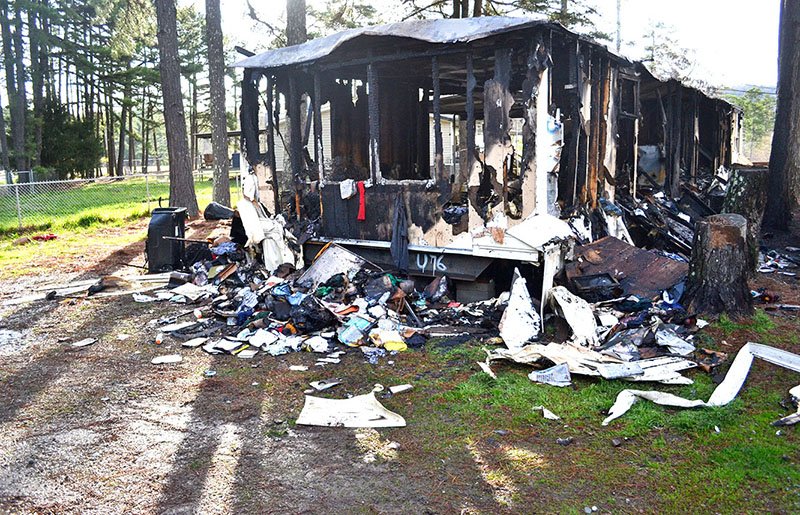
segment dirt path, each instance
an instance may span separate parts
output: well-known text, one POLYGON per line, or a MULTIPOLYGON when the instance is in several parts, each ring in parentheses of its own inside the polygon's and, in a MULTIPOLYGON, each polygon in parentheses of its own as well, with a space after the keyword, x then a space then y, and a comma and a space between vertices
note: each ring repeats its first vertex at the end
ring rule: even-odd
POLYGON ((26 348, 4 355, 0 367, 0 397, 7 399, 0 411, 0 505, 36 511, 117 513, 122 512, 221 513, 225 512, 328 513, 347 512, 360 505, 367 511, 424 513, 427 508, 425 488, 391 463, 366 463, 353 430, 290 427, 288 422, 301 408, 303 383, 302 374, 288 371, 287 362, 313 364, 314 358, 307 354, 245 362, 226 355, 224 362, 200 352, 184 353, 184 361, 177 365, 154 366, 148 362, 156 355, 180 350, 175 342, 158 347, 147 342, 152 336, 146 326, 149 320, 174 310, 145 308, 123 299, 104 303, 27 307, 5 318, 8 329, 30 331, 31 321, 36 323, 26 348), (56 339, 98 337, 96 345, 76 350, 56 339), (217 377, 205 378, 205 369, 216 369, 217 377), (117 334, 129 334, 128 340, 117 340, 117 334))

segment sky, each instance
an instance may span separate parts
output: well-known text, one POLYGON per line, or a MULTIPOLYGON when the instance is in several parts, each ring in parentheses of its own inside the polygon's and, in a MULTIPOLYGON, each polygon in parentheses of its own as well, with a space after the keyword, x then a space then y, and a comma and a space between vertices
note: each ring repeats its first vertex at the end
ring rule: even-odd
MULTIPOLYGON (((739 87, 744 85, 775 86, 777 77, 777 63, 779 0, 622 0, 622 54, 634 59, 643 57, 643 36, 653 23, 661 22, 674 28, 674 37, 682 47, 690 50, 696 62, 692 76, 720 87, 739 87)), ((254 50, 263 50, 268 38, 260 27, 255 27, 247 15, 246 0, 221 0, 223 32, 228 40, 254 50)), ((601 31, 614 34, 616 30, 616 0, 589 0, 599 12, 595 22, 601 31)), ((285 0, 251 0, 252 4, 264 19, 281 27, 285 26, 285 0)), ((398 21, 403 13, 399 0, 372 0, 371 4, 378 10, 385 22, 398 21)), ((193 3, 202 11, 204 7, 204 0, 185 0, 180 3, 193 3)), ((310 6, 320 7, 325 3, 321 0, 306 0, 310 6)))

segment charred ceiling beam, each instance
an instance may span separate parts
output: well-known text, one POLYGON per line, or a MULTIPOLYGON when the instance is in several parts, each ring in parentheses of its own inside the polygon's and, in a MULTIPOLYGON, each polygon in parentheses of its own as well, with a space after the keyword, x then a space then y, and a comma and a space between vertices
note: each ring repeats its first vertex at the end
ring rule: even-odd
POLYGON ((463 55, 472 51, 467 47, 454 47, 452 48, 438 48, 434 50, 400 52, 384 55, 350 59, 346 60, 329 63, 311 63, 307 65, 301 65, 301 67, 322 71, 332 71, 347 67, 368 65, 372 64, 411 60, 417 59, 424 60, 429 60, 435 56, 448 56, 463 55))

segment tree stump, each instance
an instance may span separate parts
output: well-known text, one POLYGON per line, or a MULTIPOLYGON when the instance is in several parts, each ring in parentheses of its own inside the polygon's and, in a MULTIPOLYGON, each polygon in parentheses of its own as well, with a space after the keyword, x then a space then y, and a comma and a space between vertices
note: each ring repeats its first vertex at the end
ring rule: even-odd
POLYGON ((732 172, 722 209, 722 213, 732 213, 739 214, 745 217, 747 221, 748 269, 750 275, 754 274, 758 264, 759 246, 762 220, 766 203, 766 194, 768 175, 768 169, 740 169, 732 172))
POLYGON ((747 281, 748 271, 747 219, 738 214, 721 214, 708 217, 697 223, 686 291, 682 301, 689 312, 715 315, 726 313, 734 318, 752 314, 752 300, 747 281))

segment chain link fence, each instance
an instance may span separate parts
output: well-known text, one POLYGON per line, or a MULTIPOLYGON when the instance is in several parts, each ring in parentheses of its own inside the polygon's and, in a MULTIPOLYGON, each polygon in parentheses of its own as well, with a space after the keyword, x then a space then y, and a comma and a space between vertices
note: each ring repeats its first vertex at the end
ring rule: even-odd
MULTIPOLYGON (((169 173, 148 173, 90 179, 36 182, 15 182, 11 184, 0 184, 0 235, 4 235, 35 231, 66 231, 99 224, 114 224, 148 216, 152 210, 160 205, 167 206, 169 197, 169 173)), ((210 171, 194 173, 195 190, 201 210, 212 200, 212 175, 210 171)), ((235 202, 240 193, 240 179, 238 174, 231 174, 231 199, 235 202)))

